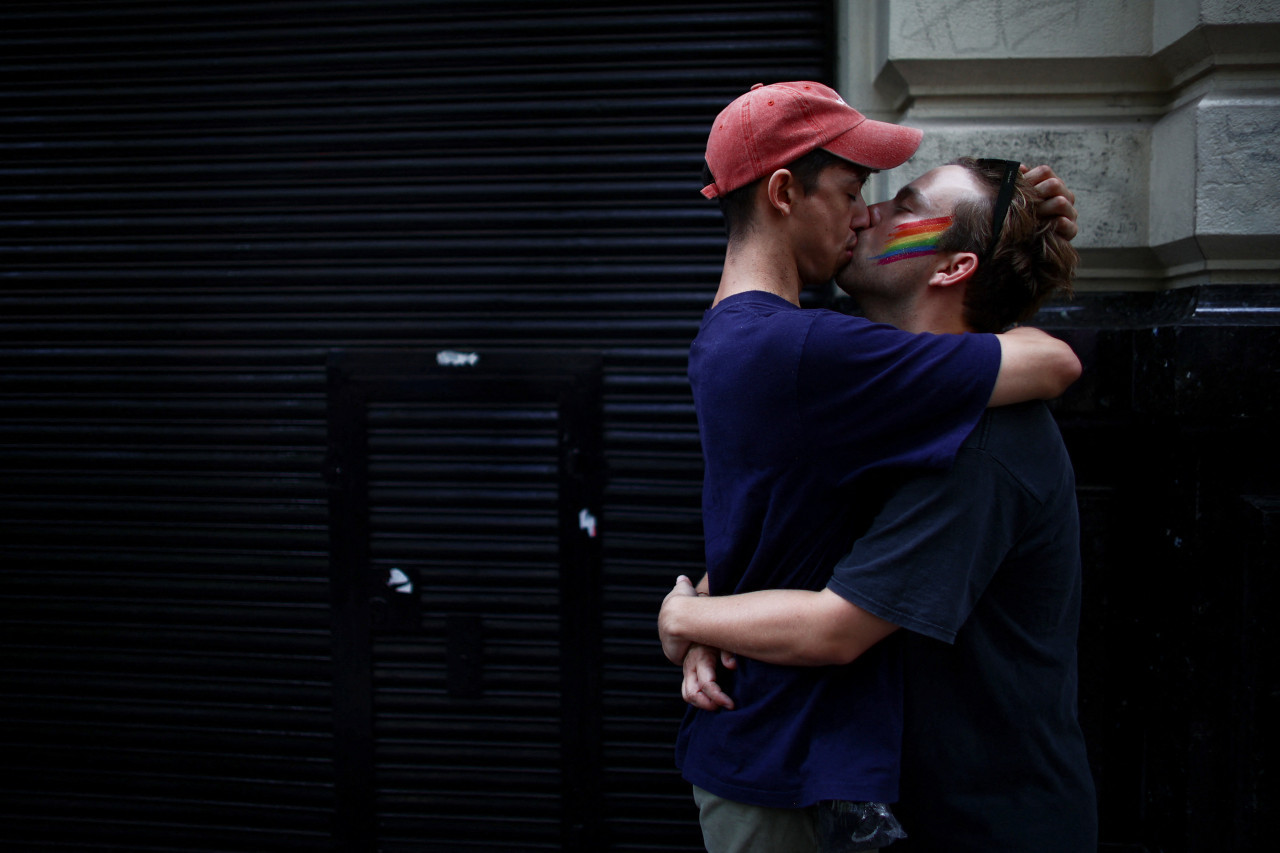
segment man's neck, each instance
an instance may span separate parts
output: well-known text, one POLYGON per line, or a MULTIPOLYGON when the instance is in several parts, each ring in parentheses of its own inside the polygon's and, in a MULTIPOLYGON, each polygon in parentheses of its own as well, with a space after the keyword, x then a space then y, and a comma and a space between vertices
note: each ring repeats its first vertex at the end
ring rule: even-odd
POLYGON ((964 321, 962 306, 954 305, 948 300, 930 300, 926 299, 895 303, 868 301, 860 305, 866 318, 873 322, 891 325, 904 331, 916 333, 955 334, 973 331, 964 321))
POLYGON ((778 296, 798 306, 803 285, 795 260, 781 245, 748 240, 728 248, 720 282, 713 305, 730 296, 747 292, 767 292, 778 296))

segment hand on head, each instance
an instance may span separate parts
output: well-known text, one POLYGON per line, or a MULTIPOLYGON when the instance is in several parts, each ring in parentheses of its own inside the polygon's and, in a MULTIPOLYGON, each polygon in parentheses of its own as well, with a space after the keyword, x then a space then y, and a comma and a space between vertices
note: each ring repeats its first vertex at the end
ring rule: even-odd
POLYGON ((1075 196, 1049 166, 1043 165, 1032 168, 1023 165, 1021 169, 1025 181, 1040 200, 1036 207, 1037 214, 1041 219, 1056 218, 1055 230, 1067 240, 1073 239, 1079 232, 1077 223, 1078 215, 1074 206, 1075 196))

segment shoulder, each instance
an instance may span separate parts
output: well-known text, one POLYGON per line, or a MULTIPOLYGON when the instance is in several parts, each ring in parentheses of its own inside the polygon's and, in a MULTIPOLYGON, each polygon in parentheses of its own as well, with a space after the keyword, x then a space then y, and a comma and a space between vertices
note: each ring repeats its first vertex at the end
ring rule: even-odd
POLYGON ((1048 490, 1060 484, 1063 475, 1071 472, 1070 458, 1055 419, 1044 402, 1032 402, 991 408, 986 411, 962 448, 962 453, 971 458, 971 464, 997 465, 1024 487, 1042 500, 1048 490))
POLYGON ((704 313, 696 341, 699 345, 716 344, 737 345, 741 343, 758 347, 775 345, 774 339, 799 341, 805 337, 814 319, 815 310, 801 308, 771 294, 753 291, 734 295, 723 300, 704 313))
POLYGON ((1041 440, 1053 443, 1061 443, 1061 436, 1056 423, 1046 404, 1040 400, 1016 404, 989 408, 984 414, 964 446, 985 450, 994 454, 1003 454, 1027 449, 1026 440, 1041 440))

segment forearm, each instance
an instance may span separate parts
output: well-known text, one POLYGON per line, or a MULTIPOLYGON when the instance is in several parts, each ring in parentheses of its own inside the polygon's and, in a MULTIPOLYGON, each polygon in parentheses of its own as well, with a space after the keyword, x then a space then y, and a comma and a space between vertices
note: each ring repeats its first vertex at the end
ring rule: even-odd
POLYGON ((1029 327, 1017 327, 997 336, 1001 346, 1001 362, 995 387, 988 405, 997 406, 1040 399, 1051 399, 1060 395, 1080 376, 1082 369, 1079 359, 1069 345, 1040 330, 1029 327))
POLYGON ((846 663, 855 659, 869 647, 895 629, 892 624, 875 617, 829 591, 768 590, 728 596, 688 596, 670 599, 660 615, 663 633, 684 640, 726 650, 738 655, 776 664, 811 666, 846 663))

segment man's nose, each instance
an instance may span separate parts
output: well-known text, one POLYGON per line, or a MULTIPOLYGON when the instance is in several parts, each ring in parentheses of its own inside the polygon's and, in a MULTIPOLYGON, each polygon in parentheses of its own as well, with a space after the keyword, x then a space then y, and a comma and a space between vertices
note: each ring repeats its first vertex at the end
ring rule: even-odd
POLYGON ((882 213, 880 204, 868 206, 867 210, 866 221, 858 230, 874 227, 880 224, 882 213))
POLYGON ((871 222, 869 209, 865 202, 860 202, 855 209, 850 226, 853 231, 861 230, 869 226, 871 222))

